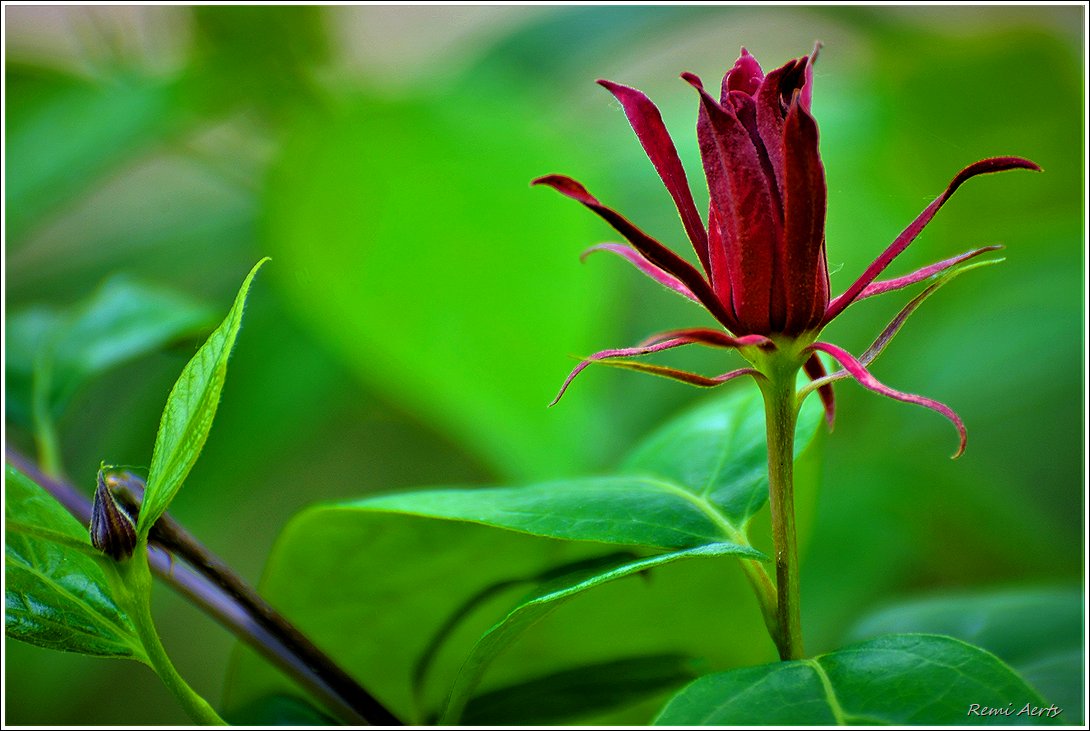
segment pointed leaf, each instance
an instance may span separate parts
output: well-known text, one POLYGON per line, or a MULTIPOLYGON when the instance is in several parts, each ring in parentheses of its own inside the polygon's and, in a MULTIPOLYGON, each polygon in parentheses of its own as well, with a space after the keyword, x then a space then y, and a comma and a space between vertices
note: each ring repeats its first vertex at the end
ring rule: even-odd
POLYGON ((107 561, 94 558, 87 531, 67 511, 39 486, 11 467, 5 467, 5 518, 9 521, 5 544, 5 629, 8 637, 46 648, 100 656, 125 658, 146 661, 142 646, 129 619, 111 598, 112 590, 102 564, 109 565, 107 561), (59 541, 46 539, 54 533, 59 541))
POLYGON ((654 723, 658 725, 1026 725, 1060 722, 1030 713, 1047 706, 1039 694, 996 656, 956 639, 935 635, 890 635, 810 659, 743 668, 705 676, 684 689, 669 702, 654 723), (973 715, 974 704, 978 712, 982 708, 1011 708, 1011 716, 973 715))
MULTIPOLYGON (((642 477, 601 477, 575 479, 511 488, 467 489, 445 489, 388 495, 331 505, 327 509, 339 511, 385 512, 476 523, 550 538, 666 548, 691 548, 732 539, 716 511, 697 496, 665 481, 642 477)), ((764 556, 755 549, 736 547, 748 557, 760 559, 764 556)))
POLYGON ((480 682, 488 665, 524 631, 539 621, 565 601, 591 588, 675 561, 688 558, 730 555, 746 555, 738 545, 721 543, 634 560, 623 560, 608 568, 604 567, 575 573, 543 584, 482 636, 465 662, 451 692, 450 700, 439 720, 440 724, 452 724, 457 722, 470 696, 480 682))
POLYGON ((226 376, 227 363, 240 328, 246 297, 255 274, 268 258, 258 262, 246 277, 226 318, 185 367, 167 399, 156 440, 146 490, 138 523, 138 533, 145 535, 173 499, 198 457, 211 428, 226 376))

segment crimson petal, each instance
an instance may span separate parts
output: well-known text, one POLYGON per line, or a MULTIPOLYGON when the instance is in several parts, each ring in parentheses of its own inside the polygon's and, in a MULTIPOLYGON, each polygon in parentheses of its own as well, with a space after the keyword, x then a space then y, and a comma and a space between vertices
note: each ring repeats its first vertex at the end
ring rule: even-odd
POLYGON ((910 274, 898 278, 873 282, 863 289, 857 297, 856 301, 888 292, 898 290, 924 280, 941 273, 956 265, 985 253, 1002 249, 1003 245, 992 245, 966 252, 922 268, 910 274))
MULTIPOLYGON (((831 383, 826 383, 817 387, 824 409, 827 422, 831 431, 835 421, 835 397, 831 383)), ((814 383, 828 376, 824 365, 817 354, 813 353, 804 365, 805 371, 814 383)))
POLYGON ((635 250, 628 246, 616 243, 603 243, 590 248, 581 255, 581 261, 595 251, 608 251, 624 258, 650 278, 662 285, 696 302, 700 303, 696 296, 683 284, 676 278, 652 264, 635 250))
MULTIPOLYGON (((859 358, 861 365, 868 367, 878 358, 916 309, 937 290, 961 274, 974 269, 1000 263, 1003 259, 996 259, 970 264, 946 273, 906 304, 859 358)), ((840 370, 831 374, 816 378, 799 391, 800 400, 816 389, 823 389, 835 382, 851 376, 846 370, 840 370)))
POLYGON ((721 102, 725 107, 730 91, 738 91, 751 97, 757 92, 764 77, 763 70, 755 58, 743 46, 739 57, 733 66, 723 78, 721 93, 721 102))
POLYGON ((816 122, 803 106, 796 91, 784 127, 783 141, 785 153, 791 162, 784 171, 784 262, 780 276, 786 287, 786 321, 782 331, 788 334, 799 334, 812 329, 818 325, 828 304, 822 285, 827 276, 822 247, 824 236, 826 209, 826 185, 824 171, 818 150, 818 132, 816 122))
POLYGON ((650 345, 674 338, 690 338, 694 341, 714 347, 733 348, 739 348, 751 346, 759 346, 768 347, 774 344, 768 337, 757 335, 748 335, 736 338, 719 331, 703 328, 684 328, 666 331, 652 336, 639 343, 639 346, 650 345))
POLYGON ((718 386, 736 378, 747 375, 751 375, 756 379, 765 377, 758 371, 751 368, 743 368, 735 370, 713 377, 708 377, 678 369, 633 361, 604 361, 603 365, 627 369, 668 378, 696 386, 710 388, 718 386))
POLYGON ((648 97, 638 90, 602 79, 596 82, 609 91, 621 104, 636 135, 674 201, 687 234, 706 272, 710 275, 710 266, 708 256, 708 236, 694 201, 684 168, 658 109, 648 97))
POLYGON ((1016 169, 1023 169, 1041 171, 1040 167, 1031 161, 1016 157, 1000 157, 981 160, 967 167, 956 175, 943 193, 938 197, 916 218, 843 294, 836 298, 830 305, 820 325, 826 325, 857 299, 863 291, 919 234, 944 204, 964 182, 977 175, 993 173, 1016 169))
POLYGON ((531 185, 546 185, 566 196, 581 203, 599 215, 620 233, 652 264, 675 277, 691 291, 712 315, 730 330, 736 329, 733 318, 715 296, 710 285, 695 268, 675 253, 645 233, 617 212, 603 205, 579 183, 568 177, 560 175, 548 175, 532 181, 531 185))
MULTIPOLYGON (((769 182, 748 132, 732 110, 725 109, 705 91, 699 77, 687 72, 681 76, 699 92, 702 104, 698 134, 709 190, 714 219, 725 246, 734 311, 744 330, 751 332, 768 332, 776 311, 784 308, 784 302, 772 302, 773 285, 781 223, 779 210, 773 205, 769 182)), ((723 290, 720 281, 713 279, 713 285, 722 300, 723 290)))
POLYGON ((960 457, 966 446, 967 434, 964 424, 958 415, 945 404, 922 396, 898 391, 883 384, 867 371, 865 367, 849 353, 841 348, 830 343, 818 342, 809 346, 809 350, 825 352, 837 360, 852 377, 864 387, 875 392, 893 399, 922 406, 942 414, 954 424, 959 436, 959 446, 952 458, 960 457))
POLYGON ((805 86, 805 69, 809 62, 809 57, 792 60, 769 73, 764 79, 755 96, 757 121, 757 128, 767 151, 774 172, 777 189, 782 190, 784 185, 785 155, 783 144, 783 135, 787 104, 795 90, 805 86))
MULTIPOLYGON (((691 344, 703 344, 711 347, 736 348, 752 345, 762 345, 772 342, 762 336, 746 336, 739 338, 733 338, 717 331, 699 328, 694 328, 668 332, 653 336, 636 347, 600 351, 586 358, 568 375, 555 399, 549 405, 555 405, 562 397, 573 380, 589 365, 596 362, 603 362, 608 365, 613 364, 608 360, 614 358, 645 355, 691 344)), ((693 375, 697 378, 705 377, 693 375)))

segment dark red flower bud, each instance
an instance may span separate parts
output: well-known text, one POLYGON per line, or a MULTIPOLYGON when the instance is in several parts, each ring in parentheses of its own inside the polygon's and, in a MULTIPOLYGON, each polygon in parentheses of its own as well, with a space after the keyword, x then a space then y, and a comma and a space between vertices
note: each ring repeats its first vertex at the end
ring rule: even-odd
POLYGON ((656 281, 700 304, 735 337, 713 338, 704 330, 686 330, 635 348, 605 350, 588 357, 572 373, 564 387, 591 361, 648 371, 696 385, 713 386, 739 376, 759 373, 753 369, 739 369, 713 378, 616 359, 647 354, 694 343, 736 349, 753 362, 751 348, 776 349, 778 341, 802 342, 790 357, 805 356, 807 374, 818 381, 831 423, 833 399, 824 367, 814 352, 820 350, 837 360, 862 385, 890 397, 931 408, 953 420, 964 447, 965 428, 949 408, 925 398, 899 392, 880 384, 849 353, 829 344, 814 342, 820 330, 856 300, 906 287, 942 273, 995 247, 979 248, 891 280, 875 280, 916 237, 962 183, 977 175, 1016 169, 1041 170, 1034 162, 1013 156, 981 160, 960 171, 943 192, 889 246, 843 294, 831 299, 825 237, 827 188, 818 146, 818 128, 811 114, 813 67, 820 43, 809 56, 794 59, 765 75, 756 60, 745 49, 721 82, 719 100, 713 97, 694 73, 681 75, 699 93, 698 141, 710 198, 706 227, 697 210, 680 158, 655 105, 641 91, 609 81, 599 81, 621 104, 639 140, 673 200, 703 272, 594 197, 580 183, 562 175, 548 175, 536 180, 587 206, 614 227, 631 245, 608 243, 592 248, 618 254, 656 281))
POLYGON ((107 486, 102 469, 97 474, 97 486, 93 501, 90 528, 90 538, 93 546, 118 561, 128 559, 134 551, 137 540, 133 519, 117 502, 113 494, 107 486))

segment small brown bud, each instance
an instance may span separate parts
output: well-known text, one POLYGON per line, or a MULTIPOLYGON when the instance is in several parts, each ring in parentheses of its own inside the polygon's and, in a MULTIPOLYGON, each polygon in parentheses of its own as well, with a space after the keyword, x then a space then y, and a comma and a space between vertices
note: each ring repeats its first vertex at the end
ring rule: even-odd
POLYGON ((132 520, 128 513, 118 505, 112 493, 107 486, 101 468, 97 476, 97 486, 93 502, 90 535, 92 545, 118 561, 125 560, 133 554, 137 539, 135 528, 132 520))

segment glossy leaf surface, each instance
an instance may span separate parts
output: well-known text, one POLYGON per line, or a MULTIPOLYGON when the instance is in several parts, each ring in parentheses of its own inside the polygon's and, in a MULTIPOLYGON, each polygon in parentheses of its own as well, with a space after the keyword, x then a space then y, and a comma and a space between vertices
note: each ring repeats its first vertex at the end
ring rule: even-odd
MULTIPOLYGON (((624 464, 625 470, 651 474, 661 477, 684 489, 702 502, 711 506, 734 526, 741 527, 768 501, 767 454, 764 407, 760 391, 750 384, 744 384, 725 395, 708 401, 689 412, 669 422, 639 445, 624 464)), ((821 422, 821 409, 815 398, 803 402, 796 429, 795 452, 796 460, 813 442, 821 422)))
POLYGON ((848 635, 849 641, 862 640, 888 633, 923 632, 949 635, 988 650, 1010 665, 1048 700, 1064 709, 1060 721, 1072 724, 1082 723, 1085 673, 1085 657, 1082 641, 1085 605, 1083 592, 1075 588, 1040 588, 1036 589, 1013 589, 920 599, 879 610, 860 621, 848 635))
POLYGON ((130 621, 113 600, 110 583, 104 571, 112 570, 107 560, 98 557, 90 544, 87 530, 44 490, 11 467, 5 469, 5 518, 7 522, 5 550, 5 629, 7 636, 46 648, 100 656, 145 660, 143 648, 130 621))
POLYGON ((617 561, 613 566, 602 566, 555 579, 540 586, 481 637, 465 662, 455 682, 447 708, 438 720, 442 724, 457 723, 465 704, 476 688, 489 664, 524 631, 555 609, 560 603, 594 587, 669 563, 686 558, 749 555, 735 544, 711 544, 711 545, 638 559, 617 561))
POLYGON ((1046 721, 1041 715, 1017 714, 1027 703, 1031 710, 1048 706, 1036 691, 994 655, 956 639, 935 635, 889 635, 810 659, 736 669, 707 676, 686 687, 669 702, 655 721, 656 725, 990 725, 1028 725, 1046 721), (974 703, 978 708, 1013 708, 1012 716, 974 715, 971 711, 974 703))

